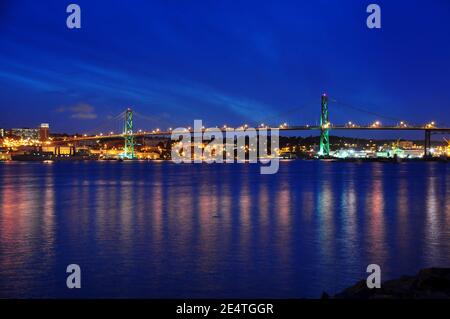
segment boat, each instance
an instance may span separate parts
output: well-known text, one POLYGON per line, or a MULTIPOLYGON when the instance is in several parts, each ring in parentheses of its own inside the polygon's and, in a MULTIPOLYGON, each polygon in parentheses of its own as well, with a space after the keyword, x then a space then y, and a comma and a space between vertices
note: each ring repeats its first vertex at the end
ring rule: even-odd
POLYGON ((15 154, 11 154, 11 159, 14 161, 32 161, 43 162, 47 160, 52 160, 53 158, 53 154, 51 153, 31 152, 32 153, 15 154))

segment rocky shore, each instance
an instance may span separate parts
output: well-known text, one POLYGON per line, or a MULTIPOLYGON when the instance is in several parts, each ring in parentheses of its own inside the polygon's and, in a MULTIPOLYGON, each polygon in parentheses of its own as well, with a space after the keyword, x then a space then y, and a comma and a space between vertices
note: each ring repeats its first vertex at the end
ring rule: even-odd
POLYGON ((339 293, 331 297, 325 293, 321 298, 342 299, 450 299, 450 268, 427 268, 421 270, 416 276, 404 276, 398 279, 386 281, 382 284, 380 289, 368 289, 365 279, 339 293))

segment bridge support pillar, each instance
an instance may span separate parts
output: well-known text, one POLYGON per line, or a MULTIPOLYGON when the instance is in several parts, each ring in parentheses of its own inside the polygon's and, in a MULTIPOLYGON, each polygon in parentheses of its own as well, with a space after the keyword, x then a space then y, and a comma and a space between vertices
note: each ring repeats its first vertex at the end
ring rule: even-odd
POLYGON ((329 132, 329 126, 328 103, 328 98, 327 94, 323 94, 322 96, 321 105, 321 116, 320 125, 321 129, 320 142, 319 156, 328 156, 330 155, 329 132))
POLYGON ((424 158, 428 158, 431 157, 430 148, 431 150, 431 131, 427 130, 425 130, 424 148, 424 158))
POLYGON ((125 141, 124 146, 124 151, 122 155, 123 158, 130 159, 134 159, 135 157, 135 146, 133 132, 133 113, 131 109, 132 108, 128 108, 125 114, 125 116, 124 133, 123 131, 125 141))

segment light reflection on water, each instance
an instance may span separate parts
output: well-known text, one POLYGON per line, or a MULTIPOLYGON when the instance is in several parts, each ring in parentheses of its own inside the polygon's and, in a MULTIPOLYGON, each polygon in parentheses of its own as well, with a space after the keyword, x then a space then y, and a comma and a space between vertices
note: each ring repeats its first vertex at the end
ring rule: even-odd
POLYGON ((319 297, 323 291, 334 293, 365 277, 367 264, 378 263, 382 268, 384 279, 417 272, 420 268, 430 266, 450 266, 450 177, 448 165, 439 163, 384 164, 327 163, 294 161, 282 162, 278 175, 261 176, 257 165, 175 165, 167 163, 57 163, 50 165, 31 163, 9 163, 0 165, 0 297, 319 297), (82 269, 83 288, 77 291, 65 289, 66 265, 78 263, 82 269))

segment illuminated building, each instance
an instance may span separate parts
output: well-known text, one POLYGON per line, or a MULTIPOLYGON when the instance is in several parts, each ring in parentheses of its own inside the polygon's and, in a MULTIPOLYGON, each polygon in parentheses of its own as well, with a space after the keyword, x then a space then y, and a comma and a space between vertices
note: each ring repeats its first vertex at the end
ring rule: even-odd
POLYGON ((14 137, 24 139, 38 139, 39 135, 39 131, 38 129, 24 128, 15 128, 11 129, 11 135, 14 137))
POLYGON ((10 160, 11 158, 11 156, 10 156, 8 148, 4 147, 0 147, 0 161, 10 160))
POLYGON ((75 150, 74 147, 66 146, 42 146, 42 152, 48 153, 56 155, 73 155, 75 154, 75 150))
POLYGON ((415 144, 411 141, 399 141, 398 143, 398 147, 404 149, 413 149, 414 145, 415 144))
POLYGON ((0 129, 0 138, 4 138, 5 136, 5 130, 1 128, 0 129))
POLYGON ((42 123, 39 128, 39 137, 40 141, 44 141, 48 140, 49 136, 49 124, 47 123, 42 123))

